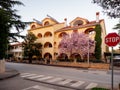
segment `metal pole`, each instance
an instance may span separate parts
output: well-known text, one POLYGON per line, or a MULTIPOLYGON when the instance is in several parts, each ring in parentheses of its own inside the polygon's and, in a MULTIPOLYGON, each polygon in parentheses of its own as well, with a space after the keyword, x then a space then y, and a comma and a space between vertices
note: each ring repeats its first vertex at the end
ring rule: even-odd
POLYGON ((113 81, 114 83, 113 76, 113 62, 114 64, 113 59, 113 48, 112 46, 112 50, 111 59, 111 71, 112 69, 111 74, 111 90, 115 89, 114 88, 114 84, 113 81))
POLYGON ((6 59, 8 60, 8 43, 7 46, 7 55, 6 59))
MULTIPOLYGON (((120 36, 120 28, 118 31, 118 35, 120 36)), ((119 43, 119 47, 118 45, 119 51, 120 53, 120 41, 119 43)), ((120 24, 120 20, 119 18, 119 22, 120 24)))
POLYGON ((88 39, 88 68, 89 66, 89 37, 88 39))

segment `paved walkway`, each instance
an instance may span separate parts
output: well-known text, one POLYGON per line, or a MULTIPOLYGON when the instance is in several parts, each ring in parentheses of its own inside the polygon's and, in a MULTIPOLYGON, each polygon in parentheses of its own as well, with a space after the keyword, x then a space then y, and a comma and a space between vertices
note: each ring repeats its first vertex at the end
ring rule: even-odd
POLYGON ((3 73, 0 73, 0 80, 2 80, 13 77, 20 74, 19 73, 17 70, 10 69, 8 68, 5 69, 7 70, 3 73))

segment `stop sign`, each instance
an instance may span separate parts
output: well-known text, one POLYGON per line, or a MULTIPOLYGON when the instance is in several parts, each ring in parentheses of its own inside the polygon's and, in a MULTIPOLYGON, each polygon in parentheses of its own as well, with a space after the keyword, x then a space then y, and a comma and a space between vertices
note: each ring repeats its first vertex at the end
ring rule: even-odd
POLYGON ((110 47, 116 46, 120 41, 120 36, 116 33, 108 33, 110 34, 106 35, 105 40, 105 44, 109 46, 110 47))

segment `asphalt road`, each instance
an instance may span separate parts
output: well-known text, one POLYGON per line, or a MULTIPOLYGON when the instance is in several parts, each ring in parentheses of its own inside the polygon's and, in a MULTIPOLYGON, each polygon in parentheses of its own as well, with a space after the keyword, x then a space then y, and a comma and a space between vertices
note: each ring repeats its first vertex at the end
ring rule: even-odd
MULTIPOLYGON (((74 86, 75 88, 75 83, 80 86, 78 88, 81 90, 86 87, 86 88, 90 86, 97 86, 110 88, 111 86, 111 75, 110 71, 102 70, 89 69, 91 70, 76 68, 56 67, 54 66, 38 65, 30 64, 14 63, 6 63, 6 67, 18 70, 21 74, 18 76, 13 78, 7 79, 9 80, 0 81, 0 90, 46 90, 70 90, 71 87, 71 90, 75 90, 72 87, 74 86), (63 79, 67 81, 67 80, 71 80, 71 81, 73 85, 69 84, 65 85, 65 87, 59 86, 54 84, 59 83, 57 82, 53 83, 51 82, 55 80, 56 80, 56 77, 58 81, 59 79, 63 80, 63 79), (39 79, 30 79, 29 76, 33 76, 37 77, 34 75, 44 75, 44 76, 49 78, 50 76, 54 77, 54 80, 50 81, 50 80, 46 82, 46 81, 39 79), (50 82, 53 84, 51 84, 47 83, 50 82), (43 88, 45 89, 40 89, 43 88)), ((116 74, 115 72, 114 77, 114 87, 116 87, 117 89, 119 82, 120 84, 120 74, 118 73, 116 74)))
POLYGON ((8 80, 4 80, 0 81, 0 90, 73 90, 73 89, 61 87, 51 85, 42 83, 35 82, 33 81, 25 80, 19 77, 19 76, 15 76, 17 77, 6 79, 8 80))

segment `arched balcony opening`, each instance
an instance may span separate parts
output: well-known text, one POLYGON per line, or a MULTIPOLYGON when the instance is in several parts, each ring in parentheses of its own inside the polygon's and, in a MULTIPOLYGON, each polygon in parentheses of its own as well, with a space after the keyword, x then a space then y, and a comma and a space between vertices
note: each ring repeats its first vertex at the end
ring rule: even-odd
POLYGON ((35 29, 36 27, 37 26, 33 25, 32 24, 31 29, 35 29))
POLYGON ((78 53, 74 53, 70 55, 70 58, 74 60, 76 60, 76 62, 80 62, 83 61, 80 54, 78 53))
POLYGON ((44 54, 44 58, 52 58, 52 55, 48 52, 44 54))
POLYGON ((76 26, 78 26, 83 25, 83 21, 82 20, 79 20, 75 21, 73 25, 76 26))
POLYGON ((58 57, 59 60, 68 60, 68 58, 67 54, 63 53, 61 53, 58 57))
POLYGON ((62 32, 57 36, 60 38, 61 38, 65 35, 67 35, 67 33, 66 32, 62 32))
POLYGON ((44 48, 51 48, 52 46, 53 45, 49 42, 47 42, 44 44, 44 48))
POLYGON ((52 37, 52 33, 50 32, 46 32, 44 35, 44 37, 52 37))
POLYGON ((38 33, 37 37, 40 38, 42 38, 42 34, 40 33, 38 33))
POLYGON ((46 64, 50 64, 50 62, 52 59, 52 55, 48 52, 44 54, 44 57, 46 61, 46 64))
POLYGON ((94 28, 89 28, 87 29, 86 29, 84 33, 87 34, 95 34, 95 32, 94 28))
POLYGON ((46 26, 50 24, 49 21, 46 21, 44 24, 44 26, 46 26))

